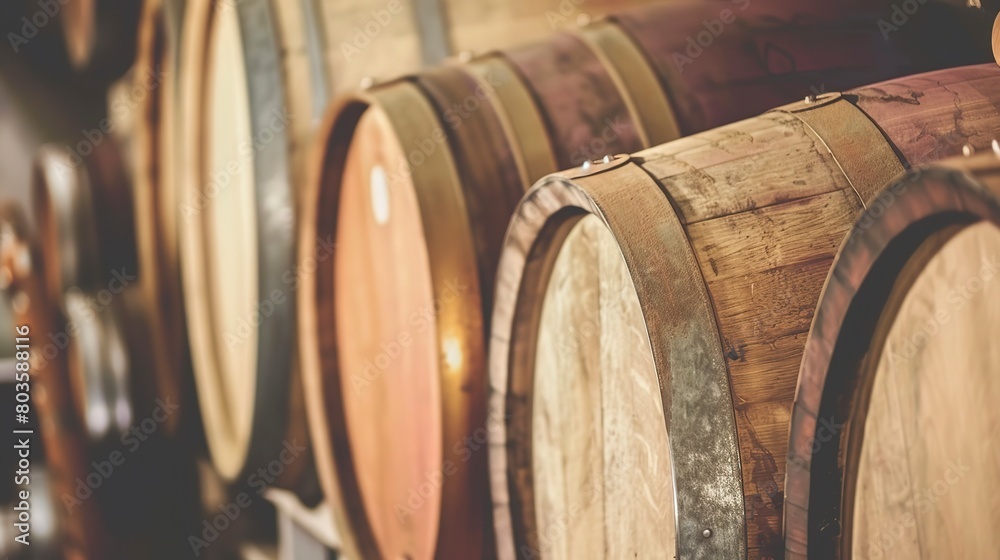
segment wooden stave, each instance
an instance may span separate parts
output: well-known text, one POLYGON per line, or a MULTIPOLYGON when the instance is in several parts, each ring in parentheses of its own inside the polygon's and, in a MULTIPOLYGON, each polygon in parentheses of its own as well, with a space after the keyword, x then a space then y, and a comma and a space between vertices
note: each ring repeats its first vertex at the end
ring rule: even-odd
POLYGON ((947 239, 964 229, 980 223, 1000 224, 1000 180, 994 152, 967 158, 953 158, 911 170, 882 189, 878 206, 860 214, 841 246, 822 291, 804 350, 790 423, 788 467, 785 482, 786 504, 790 506, 784 524, 785 553, 789 558, 822 557, 849 554, 851 512, 840 513, 841 505, 853 503, 853 469, 856 465, 873 381, 857 359, 858 350, 866 350, 876 321, 888 311, 888 295, 906 267, 928 261, 929 252, 941 247, 931 241, 943 234, 947 239), (813 451, 820 417, 850 428, 832 434, 817 450, 813 451), (841 365, 834 374, 830 371, 835 359, 841 365), (824 521, 823 531, 815 525, 824 521))
POLYGON ((663 8, 644 6, 613 16, 640 44, 651 46, 646 52, 674 106, 682 135, 756 116, 757 110, 746 103, 747 98, 761 101, 761 107, 775 107, 797 97, 850 88, 925 71, 985 62, 980 42, 985 42, 985 21, 995 10, 931 4, 913 16, 909 25, 883 35, 873 23, 888 18, 888 9, 865 2, 851 1, 837 4, 789 3, 779 0, 749 3, 740 1, 703 4, 701 13, 684 10, 685 2, 663 8), (704 30, 700 17, 719 18, 722 9, 736 7, 736 20, 689 63, 673 56, 686 53, 688 32, 704 30), (930 33, 947 33, 948 43, 956 47, 947 51, 931 48, 922 41, 930 33), (889 42, 897 52, 870 54, 866 45, 882 45, 889 42), (657 19, 651 17, 660 8, 674 17, 657 19), (855 51, 823 49, 823 44, 836 44, 855 51), (822 23, 837 15, 842 19, 839 27, 822 23), (893 70, 880 69, 880 63, 893 70))
MULTIPOLYGON (((541 203, 533 205, 537 208, 529 216, 527 211, 519 210, 512 223, 501 260, 494 311, 493 326, 494 335, 491 340, 490 360, 491 384, 491 415, 502 414, 510 414, 513 420, 516 416, 509 407, 517 405, 511 402, 526 399, 524 391, 530 391, 530 388, 521 387, 519 396, 511 396, 511 388, 507 383, 513 383, 513 379, 507 377, 508 370, 515 366, 509 365, 516 355, 513 350, 508 350, 508 344, 514 344, 511 340, 519 335, 519 331, 512 331, 515 325, 522 324, 514 321, 514 310, 518 299, 532 293, 533 289, 522 284, 521 271, 526 265, 525 258, 522 253, 531 249, 534 238, 532 234, 542 227, 535 222, 543 221, 548 214, 554 214, 558 211, 569 212, 568 208, 553 207, 541 212, 537 210, 541 203), (519 233, 517 228, 523 228, 526 233, 519 233)), ((491 477, 494 500, 496 504, 494 515, 497 524, 498 538, 499 543, 502 548, 505 543, 515 543, 519 546, 525 543, 524 538, 515 538, 519 534, 517 528, 512 525, 512 521, 517 524, 517 519, 512 520, 509 508, 521 507, 507 504, 517 501, 516 488, 511 481, 516 475, 509 470, 508 457, 513 451, 508 451, 508 446, 518 449, 518 444, 508 440, 507 428, 503 428, 495 433, 491 433, 491 477)), ((746 511, 754 511, 757 515, 753 520, 758 526, 750 525, 745 530, 749 531, 748 540, 742 546, 749 546, 743 554, 749 553, 750 557, 765 556, 780 553, 775 551, 777 546, 774 533, 780 530, 781 516, 762 516, 757 509, 760 506, 754 503, 746 506, 755 508, 746 511), (769 540, 765 543, 768 548, 761 549, 757 542, 762 539, 758 534, 755 540, 753 532, 762 526, 768 528, 769 540)), ((680 216, 687 214, 687 220, 695 219, 690 225, 685 225, 686 231, 691 232, 687 228, 705 227, 706 220, 710 220, 711 215, 705 215, 695 218, 691 218, 692 213, 697 214, 698 207, 691 207, 690 199, 686 200, 682 193, 678 193, 676 179, 659 179, 655 182, 650 179, 650 188, 662 189, 667 192, 675 212, 680 216)), ((746 486, 749 487, 739 494, 739 501, 764 498, 780 503, 780 487, 775 479, 780 476, 780 470, 772 479, 770 484, 746 478, 742 475, 738 477, 737 484, 726 485, 717 483, 713 486, 720 488, 746 486), (767 493, 760 488, 764 486, 768 488, 767 493)), ((685 147, 689 150, 695 148, 699 143, 710 142, 724 142, 733 140, 733 133, 727 131, 736 127, 742 123, 724 127, 711 133, 706 133, 677 141, 666 146, 675 145, 678 152, 683 152, 685 147)), ((722 329, 713 329, 714 336, 722 336, 721 341, 726 341, 724 346, 720 344, 718 352, 718 356, 729 372, 723 383, 732 386, 733 373, 731 369, 735 360, 740 361, 745 357, 739 355, 734 347, 729 344, 724 321, 721 325, 722 329)), ((883 132, 899 145, 905 145, 908 138, 913 138, 898 121, 894 122, 882 115, 882 119, 875 121, 884 127, 883 132)), ((953 138, 945 140, 937 145, 938 150, 909 150, 910 162, 917 161, 927 161, 935 155, 942 151, 949 151, 953 153, 960 148, 953 138)), ((650 177, 661 177, 667 172, 662 165, 665 160, 660 159, 661 169, 657 171, 656 149, 641 152, 633 158, 639 161, 650 177)), ((996 121, 995 109, 986 109, 986 113, 994 113, 984 121, 979 121, 971 132, 980 132, 979 137, 974 137, 973 142, 980 147, 988 144, 989 140, 980 136, 990 130, 990 119, 996 121)), ((716 323, 719 312, 726 312, 726 305, 731 307, 733 303, 719 300, 718 287, 714 287, 708 283, 714 313, 712 321, 716 323)), ((745 429, 747 425, 745 421, 742 426, 738 425, 745 432, 739 433, 741 445, 737 455, 743 458, 743 469, 747 466, 748 457, 759 451, 745 445, 746 435, 745 429)), ((704 260, 704 247, 696 244, 693 247, 700 263, 702 274, 708 276, 712 275, 704 260)), ((856 206, 860 210, 860 199, 851 187, 850 183, 842 183, 842 187, 847 188, 852 201, 847 204, 856 206)), ((689 542, 696 543, 705 540, 699 530, 695 532, 689 531, 687 535, 689 542)), ((798 360, 793 357, 783 359, 782 371, 798 366, 798 360)), ((965 109, 975 106, 975 102, 980 102, 982 98, 976 100, 977 93, 967 93, 965 109), (970 96, 973 102, 968 104, 970 96)), ((864 110, 870 110, 877 103, 874 96, 862 102, 864 110)), ((844 222, 845 218, 852 217, 853 213, 848 211, 843 213, 839 218, 827 217, 829 221, 837 221, 844 222)), ((780 458, 780 444, 775 445, 779 437, 773 437, 767 445, 779 448, 773 455, 780 458)), ((542 182, 540 187, 536 186, 536 190, 548 190, 541 187, 561 181, 557 177, 542 182)), ((964 72, 978 73, 989 72, 989 69, 982 67, 971 67, 964 72)), ((715 191, 714 190, 699 194, 706 196, 713 192, 718 197, 724 197, 726 191, 715 191)), ((664 397, 665 410, 669 409, 670 392, 667 392, 664 397)), ((600 207, 602 219, 608 219, 608 208, 600 207)), ((554 199, 551 192, 545 192, 551 207, 554 199)), ((877 91, 877 87, 863 88, 859 92, 868 92, 877 91)), ((585 204, 575 201, 569 205, 586 208, 585 204)), ((675 442, 677 425, 670 432, 675 435, 670 441, 675 442)), ((674 460, 677 460, 679 448, 675 446, 674 460)), ((574 181, 573 185, 592 184, 586 182, 574 181)), ((711 528, 713 536, 719 534, 716 528, 711 528)), ((923 78, 919 76, 914 78, 917 84, 923 78)), ((769 165, 780 167, 779 162, 774 162, 769 165)), ((508 554, 512 554, 513 547, 508 546, 508 554)), ((613 161, 608 167, 620 166, 613 161)), ((758 204, 752 200, 742 204, 758 204)), ((772 200, 769 204, 773 205, 781 200, 772 200)), ((737 391, 732 398, 741 398, 737 391)), ((683 526, 678 533, 683 538, 683 526)), ((679 547, 679 552, 683 554, 685 549, 679 547)), ((941 101, 937 101, 940 107, 944 106, 941 101)), ((815 278, 809 282, 816 285, 815 278)), ((533 197, 538 199, 542 194, 538 194, 533 197)), ((811 308, 806 304, 802 309, 811 308)), ((747 211, 745 205, 741 211, 747 211)), ((840 239, 834 235, 831 239, 840 239)), ((619 242, 628 243, 628 239, 619 242)), ((832 259, 832 250, 828 258, 832 259)), ((524 428, 519 428, 520 432, 524 432, 524 428)), ((752 123, 754 119, 744 122, 752 123)), ((676 368, 672 374, 677 375, 676 368)), ((732 408, 730 403, 730 414, 732 414, 732 408)), ((932 73, 928 78, 937 75, 932 73)), ((867 143, 859 142, 867 147, 867 143)), ((598 168, 599 173, 605 171, 598 168)), ((528 309, 532 309, 531 305, 527 305, 528 309)), ((784 382, 783 387, 790 384, 784 382)), ((533 190, 528 199, 532 198, 533 190)), ((528 206, 525 202, 521 207, 528 206)), ((741 554, 732 550, 731 553, 741 554)), ((817 293, 819 286, 815 286, 817 293)), ((723 429, 720 433, 727 433, 723 429)), ((790 393, 787 398, 790 402, 790 393)), ((682 502, 679 507, 684 507, 682 502)), ((710 159, 705 161, 712 163, 710 159)), ((720 506, 720 510, 726 509, 720 506)), ((689 549, 688 553, 694 553, 689 549)), ((586 194, 593 194, 588 191, 586 194)), ((518 428, 509 428, 514 430, 518 428)))
MULTIPOLYGON (((183 37, 180 47, 178 142, 182 148, 178 156, 179 174, 172 185, 181 215, 186 207, 200 215, 206 200, 201 191, 207 168, 201 158, 204 151, 201 128, 209 102, 205 98, 208 72, 202 61, 219 12, 234 10, 242 39, 250 112, 250 131, 255 144, 261 133, 269 131, 273 140, 255 145, 252 160, 258 209, 259 294, 283 293, 289 298, 299 280, 289 283, 282 273, 300 274, 295 265, 294 225, 302 185, 301 162, 313 134, 313 116, 325 99, 313 99, 313 91, 288 91, 300 85, 287 80, 300 77, 311 66, 302 60, 314 55, 296 43, 311 25, 299 7, 267 0, 234 3, 218 0, 204 4, 187 3, 182 26, 183 37), (272 124, 278 117, 285 119, 279 128, 272 124), (278 10, 288 12, 276 17, 278 10)), ((226 397, 206 384, 206 378, 219 376, 217 367, 207 365, 219 354, 205 348, 213 334, 205 309, 206 278, 201 272, 206 258, 204 228, 192 228, 177 216, 180 287, 184 299, 187 334, 204 430, 213 465, 227 483, 234 484, 280 456, 284 443, 309 442, 295 344, 295 311, 287 301, 262 323, 255 343, 257 351, 251 434, 232 440, 206 415, 208 410, 218 410, 226 397)), ((308 449, 284 469, 273 485, 294 491, 305 503, 314 504, 321 498, 316 485, 312 451, 308 449)))

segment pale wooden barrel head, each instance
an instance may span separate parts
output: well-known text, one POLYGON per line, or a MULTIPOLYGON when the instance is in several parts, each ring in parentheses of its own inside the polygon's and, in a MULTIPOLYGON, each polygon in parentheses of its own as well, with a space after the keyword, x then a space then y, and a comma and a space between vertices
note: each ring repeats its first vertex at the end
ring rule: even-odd
POLYGON ((541 557, 548 559, 609 558, 673 558, 675 527, 671 462, 662 401, 642 310, 627 267, 613 235, 600 219, 590 214, 575 224, 559 250, 545 293, 538 327, 532 411, 532 469, 534 478, 536 530, 541 557))
POLYGON ((191 345, 205 430, 214 464, 225 478, 232 479, 240 473, 251 443, 254 395, 257 384, 257 346, 259 321, 255 320, 258 303, 258 237, 255 176, 252 162, 243 152, 252 136, 245 58, 238 14, 234 9, 222 8, 213 10, 214 21, 208 28, 204 90, 204 116, 202 122, 187 125, 200 129, 203 138, 201 152, 195 155, 201 170, 185 203, 186 214, 181 224, 183 248, 185 280, 191 345))
POLYGON ((435 550, 442 485, 442 410, 435 302, 427 246, 415 188, 407 173, 405 156, 386 114, 374 105, 360 117, 343 168, 334 270, 335 315, 341 388, 352 459, 365 514, 384 558, 432 558, 435 550))
POLYGON ((854 558, 994 558, 1000 544, 1000 448, 988 443, 1000 427, 1000 413, 995 405, 1000 397, 1000 348, 994 342, 1000 319, 1000 228, 991 222, 979 222, 941 240, 932 238, 923 244, 937 250, 918 270, 904 270, 889 301, 899 297, 902 301, 881 319, 873 345, 874 375, 855 478, 851 547, 854 558))

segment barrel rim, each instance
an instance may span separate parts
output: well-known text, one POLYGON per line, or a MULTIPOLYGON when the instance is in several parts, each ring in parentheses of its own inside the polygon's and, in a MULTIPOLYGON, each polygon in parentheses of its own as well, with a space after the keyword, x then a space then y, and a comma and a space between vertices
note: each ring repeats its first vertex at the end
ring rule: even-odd
MULTIPOLYGON (((251 426, 243 441, 233 441, 205 416, 203 424, 212 462, 225 481, 232 483, 275 458, 287 438, 304 434, 288 434, 291 390, 287 377, 296 375, 294 361, 295 312, 289 305, 274 305, 274 312, 258 326, 251 426)), ((187 61, 202 61, 218 15, 225 10, 235 10, 242 38, 250 111, 248 117, 253 137, 270 126, 270 119, 285 106, 279 42, 271 22, 269 0, 244 0, 233 7, 223 0, 215 0, 194 6, 189 3, 185 14, 182 58, 187 61)), ((271 133, 277 138, 258 147, 253 160, 258 236, 258 296, 287 287, 281 274, 294 268, 294 199, 288 166, 287 127, 271 133)), ((206 301, 200 301, 204 279, 200 278, 199 263, 205 259, 199 220, 192 220, 179 229, 182 278, 188 324, 189 342, 201 410, 216 408, 222 404, 220 394, 209 395, 203 377, 219 375, 204 349, 198 350, 208 342, 199 338, 192 326, 204 322, 206 301)), ((184 142, 181 208, 190 206, 199 194, 203 181, 199 133, 209 101, 205 98, 207 65, 191 63, 181 77, 185 107, 193 107, 180 120, 180 135, 184 142)))
MULTIPOLYGON (((332 291, 334 267, 328 263, 302 282, 297 296, 300 366, 305 383, 306 407, 321 482, 338 526, 351 529, 341 533, 346 555, 375 558, 380 548, 368 521, 355 472, 343 409, 342 383, 340 379, 332 291)), ((299 263, 312 259, 311 251, 321 239, 336 240, 340 189, 339 172, 350 148, 353 131, 364 112, 373 106, 388 111, 403 98, 421 101, 423 115, 412 118, 428 120, 423 124, 442 126, 431 109, 433 103, 410 78, 399 78, 364 91, 338 96, 328 111, 311 155, 310 170, 299 227, 299 263)), ((420 164, 409 167, 412 174, 430 174, 438 178, 412 181, 431 186, 423 196, 417 187, 421 217, 425 217, 433 203, 443 218, 422 221, 430 254, 446 257, 431 260, 430 267, 435 297, 444 303, 448 301, 440 297, 455 276, 468 285, 468 294, 456 299, 467 302, 452 310, 465 317, 459 307, 479 308, 480 286, 463 193, 453 156, 446 137, 441 147, 420 164), (450 209, 442 212, 439 205, 446 204, 450 209)), ((449 366, 441 360, 441 393, 461 395, 486 361, 482 324, 466 317, 459 321, 442 318, 444 311, 437 311, 438 324, 448 322, 449 330, 436 326, 439 351, 443 357, 450 352, 444 332, 462 331, 464 362, 448 373, 449 366)), ((443 480, 438 521, 442 523, 444 511, 464 511, 455 505, 469 501, 460 482, 474 476, 469 463, 452 461, 449 434, 465 426, 463 407, 448 405, 460 400, 442 398, 442 461, 450 461, 457 469, 443 480)), ((471 543, 475 536, 452 534, 437 528, 435 548, 440 552, 456 542, 471 543)), ((395 118, 389 121, 398 128, 395 118)), ((454 307, 446 303, 441 309, 454 307)))
POLYGON ((865 408, 864 387, 874 379, 861 379, 863 368, 853 358, 855 353, 868 349, 869 330, 882 316, 886 306, 885 296, 918 250, 928 240, 953 228, 963 229, 977 223, 990 222, 1000 226, 1000 166, 994 153, 963 159, 952 159, 911 170, 887 185, 858 218, 839 249, 822 290, 803 353, 791 415, 785 487, 784 541, 788 558, 800 558, 842 550, 849 529, 840 522, 852 513, 838 511, 849 497, 848 474, 841 471, 842 454, 858 448, 856 431, 863 428, 863 411, 851 408, 865 408), (824 422, 837 426, 862 413, 860 425, 839 432, 827 441, 817 440, 818 427, 824 422), (816 440, 823 444, 814 451, 816 440), (812 477, 814 471, 826 477, 812 477))
POLYGON ((744 504, 735 421, 723 348, 706 289, 677 215, 655 180, 625 155, 589 166, 577 173, 551 175, 538 182, 523 199, 512 218, 500 257, 490 342, 490 416, 505 418, 505 423, 490 426, 490 472, 499 558, 516 559, 525 548, 537 550, 537 535, 532 535, 534 519, 517 519, 517 514, 534 514, 533 493, 518 489, 518 481, 530 479, 531 473, 512 465, 513 457, 530 466, 530 452, 510 444, 508 423, 527 427, 530 436, 530 396, 515 393, 512 383, 531 384, 511 376, 512 363, 525 357, 514 347, 517 335, 531 334, 530 321, 537 321, 538 308, 524 314, 522 298, 538 298, 542 292, 527 283, 542 278, 553 259, 539 254, 543 247, 569 232, 565 224, 587 213, 597 216, 611 231, 621 249, 642 307, 659 383, 674 472, 675 535, 677 555, 687 557, 743 557, 746 552, 744 504), (629 240, 629 228, 656 232, 656 248, 629 240), (672 338, 689 336, 688 348, 673 347, 672 338), (665 256, 662 246, 679 247, 680 254, 665 256), (684 407, 683 413, 674 414, 671 402, 684 407))

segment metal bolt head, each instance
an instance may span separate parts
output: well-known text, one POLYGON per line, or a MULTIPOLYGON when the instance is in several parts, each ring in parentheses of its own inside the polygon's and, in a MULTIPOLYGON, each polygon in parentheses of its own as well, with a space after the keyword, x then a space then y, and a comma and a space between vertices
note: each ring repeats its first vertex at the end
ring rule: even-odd
POLYGON ((975 148, 970 144, 965 144, 962 149, 962 154, 966 157, 972 156, 975 152, 975 148))
POLYGON ((811 95, 807 95, 804 99, 804 103, 809 104, 813 103, 817 101, 817 96, 815 95, 809 94, 811 95))
POLYGON ((602 160, 603 161, 601 162, 606 164, 611 162, 612 161, 612 157, 609 155, 605 155, 602 160))
POLYGON ((584 161, 581 167, 582 170, 585 171, 589 170, 592 166, 592 165, 591 161, 587 160, 585 161, 584 161))
POLYGON ((712 530, 707 528, 703 530, 702 535, 705 538, 710 538, 712 535, 712 530))

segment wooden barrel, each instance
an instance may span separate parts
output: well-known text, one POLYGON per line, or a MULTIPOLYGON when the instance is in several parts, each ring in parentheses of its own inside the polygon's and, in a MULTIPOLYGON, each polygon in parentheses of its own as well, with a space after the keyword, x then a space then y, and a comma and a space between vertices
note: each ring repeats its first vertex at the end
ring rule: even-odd
POLYGON ((805 348, 792 412, 786 482, 785 550, 787 558, 887 558, 990 557, 998 547, 1000 456, 988 441, 998 424, 992 403, 998 391, 994 376, 1000 369, 1000 354, 988 340, 1000 321, 1000 148, 994 139, 994 152, 949 161, 912 171, 883 190, 856 221, 835 260, 819 300, 805 348))
POLYGON ((497 259, 508 218, 527 186, 545 174, 612 153, 629 152, 762 110, 822 86, 896 73, 919 64, 901 44, 886 43, 862 8, 758 2, 742 11, 728 3, 668 4, 629 12, 545 41, 430 70, 339 99, 324 126, 316 178, 303 206, 300 265, 316 272, 301 283, 299 295, 299 336, 311 430, 324 490, 336 510, 348 548, 358 557, 428 557, 438 553, 473 558, 491 550, 485 444, 487 428, 485 338, 497 259), (736 22, 689 64, 677 65, 673 55, 686 49, 714 18, 736 22))
POLYGON ((182 403, 179 413, 167 426, 171 433, 183 425, 187 431, 200 431, 199 417, 194 395, 178 254, 178 193, 174 186, 178 172, 178 120, 180 32, 182 13, 180 2, 169 0, 146 0, 140 24, 137 58, 132 74, 135 88, 142 88, 135 105, 113 106, 111 112, 136 113, 133 139, 135 242, 137 247, 139 287, 148 321, 151 363, 164 383, 160 388, 161 394, 171 396, 182 403))
MULTIPOLYGON (((25 220, 14 206, 0 206, 0 272, 4 295, 11 300, 16 323, 28 327, 31 387, 30 416, 37 421, 46 464, 52 475, 52 497, 59 515, 60 543, 66 558, 115 558, 119 557, 178 558, 189 550, 186 536, 196 531, 198 485, 188 441, 174 441, 167 437, 165 427, 179 404, 168 395, 161 394, 146 373, 150 368, 145 322, 135 286, 120 286, 87 293, 73 286, 60 300, 51 300, 42 280, 50 256, 31 244, 25 220), (137 500, 148 506, 138 511, 133 507, 137 500)), ((31 487, 33 501, 44 498, 31 487)))
POLYGON ((765 558, 782 556, 783 482, 794 387, 810 321, 835 252, 853 220, 884 184, 908 167, 960 153, 964 143, 987 149, 999 124, 1000 68, 993 63, 918 75, 840 93, 827 93, 753 118, 541 181, 526 196, 513 216, 500 258, 490 344, 490 416, 503 421, 491 424, 490 461, 495 523, 501 556, 579 557, 594 554, 621 557, 765 558))
MULTIPOLYGON (((85 433, 76 415, 66 364, 66 353, 48 343, 46 334, 61 331, 57 310, 48 299, 40 249, 32 247, 29 238, 27 219, 20 207, 4 203, 0 209, 0 274, 3 278, 3 295, 11 301, 15 324, 29 327, 27 335, 34 351, 29 362, 32 385, 32 402, 36 418, 44 418, 39 423, 39 433, 53 481, 52 494, 73 496, 76 491, 77 479, 86 477, 88 471, 85 433)), ((110 546, 108 530, 95 500, 86 500, 71 512, 65 507, 57 508, 61 530, 60 546, 65 557, 72 559, 108 557, 110 546)))
POLYGON ((471 3, 458 0, 415 0, 411 2, 388 3, 381 0, 352 0, 348 2, 321 0, 306 7, 318 21, 318 35, 326 71, 328 91, 339 94, 354 90, 367 79, 389 80, 442 62, 446 57, 509 47, 528 41, 542 39, 558 29, 573 27, 629 5, 647 4, 655 0, 569 0, 513 1, 491 0, 471 3))
POLYGON ((123 3, 110 0, 64 0, 50 6, 55 9, 56 14, 45 12, 51 17, 59 16, 69 61, 76 68, 103 78, 116 78, 126 71, 133 62, 136 49, 137 24, 142 10, 142 2, 123 3))
POLYGON ((295 306, 290 300, 296 276, 294 226, 303 151, 308 145, 313 110, 304 60, 310 54, 302 48, 303 26, 309 23, 298 11, 301 3, 246 0, 236 3, 222 0, 186 4, 181 51, 178 146, 174 199, 178 204, 175 219, 187 330, 202 419, 213 464, 227 482, 234 483, 269 465, 275 484, 318 497, 315 483, 309 484, 312 461, 309 451, 290 455, 286 448, 308 445, 295 353, 295 306))

